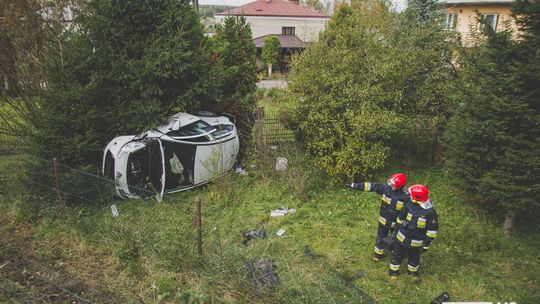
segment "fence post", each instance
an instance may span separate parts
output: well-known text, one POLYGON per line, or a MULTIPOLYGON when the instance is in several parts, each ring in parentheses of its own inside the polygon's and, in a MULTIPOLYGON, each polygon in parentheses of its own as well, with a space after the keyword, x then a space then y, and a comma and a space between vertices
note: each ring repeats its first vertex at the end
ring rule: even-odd
POLYGON ((196 206, 196 212, 195 223, 197 230, 197 246, 198 256, 202 258, 202 233, 201 212, 201 197, 197 196, 195 200, 196 206))
POLYGON ((60 189, 60 181, 59 170, 58 166, 59 166, 56 158, 53 158, 53 170, 55 178, 55 187, 58 201, 60 205, 62 212, 64 208, 64 206, 60 189))

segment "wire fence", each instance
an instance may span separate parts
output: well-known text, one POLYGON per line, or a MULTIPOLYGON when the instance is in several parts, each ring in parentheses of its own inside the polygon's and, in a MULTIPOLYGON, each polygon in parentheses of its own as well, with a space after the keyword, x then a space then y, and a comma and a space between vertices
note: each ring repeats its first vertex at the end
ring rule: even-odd
POLYGON ((21 139, 14 135, 4 134, 0 134, 0 155, 13 155, 25 153, 27 149, 27 144, 21 139))
MULTIPOLYGON (((27 154, 16 153, 11 150, 12 153, 2 155, 0 159, 1 168, 0 183, 5 193, 12 195, 23 195, 28 194, 48 198, 63 206, 69 205, 86 204, 97 206, 106 206, 118 199, 117 190, 117 183, 113 180, 101 176, 98 172, 94 174, 86 171, 77 169, 57 161, 38 158, 27 154)), ((131 191, 143 194, 148 197, 152 197, 157 194, 147 188, 143 189, 133 186, 129 186, 131 191)))
MULTIPOLYGON (((303 265, 290 265, 285 268, 277 268, 282 272, 283 288, 279 291, 258 286, 250 286, 245 262, 251 259, 274 259, 269 254, 253 257, 254 252, 238 250, 242 243, 221 239, 225 237, 235 236, 241 241, 241 236, 228 225, 224 219, 209 223, 207 219, 200 220, 205 208, 203 201, 201 210, 200 203, 191 205, 187 208, 167 203, 174 202, 174 197, 164 203, 163 210, 152 209, 150 204, 146 212, 155 212, 151 215, 143 216, 125 209, 130 205, 118 203, 117 183, 98 174, 74 168, 54 160, 41 159, 33 156, 19 154, 0 156, 0 197, 9 197, 31 195, 30 200, 49 201, 56 205, 59 211, 66 210, 66 216, 72 206, 76 210, 83 206, 93 206, 106 212, 108 220, 93 221, 91 216, 85 220, 78 219, 73 222, 78 228, 91 234, 99 234, 96 238, 103 242, 113 242, 118 248, 116 254, 123 265, 132 272, 141 274, 138 269, 144 268, 143 254, 161 260, 159 264, 188 271, 198 271, 200 276, 225 288, 235 288, 237 293, 256 294, 263 294, 280 302, 309 302, 316 303, 323 299, 327 302, 353 303, 375 303, 372 298, 349 281, 322 258, 309 251, 299 257, 303 265), (298 294, 295 288, 304 284, 296 274, 305 271, 319 271, 321 289, 298 294), (131 217, 120 216, 117 220, 112 220, 115 216, 115 210, 110 209, 119 204, 120 213, 131 214, 131 217), (221 237, 208 233, 208 227, 220 227, 221 237), (183 209, 187 214, 181 214, 183 209)), ((132 189, 149 194, 147 199, 153 200, 156 194, 146 189, 132 189)), ((284 262, 288 257, 278 257, 273 260, 284 262)), ((134 209, 146 207, 140 205, 132 205, 134 209)), ((208 206, 206 212, 217 212, 208 206)))
POLYGON ((273 144, 290 143, 295 142, 294 131, 287 128, 281 121, 278 115, 272 114, 268 114, 264 112, 263 108, 258 108, 256 112, 256 116, 254 132, 257 142, 267 144, 273 144))

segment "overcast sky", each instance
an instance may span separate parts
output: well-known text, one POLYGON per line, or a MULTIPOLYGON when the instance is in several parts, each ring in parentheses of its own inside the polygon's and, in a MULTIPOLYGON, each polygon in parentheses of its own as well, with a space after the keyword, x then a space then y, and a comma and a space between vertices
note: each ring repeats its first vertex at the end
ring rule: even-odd
MULTIPOLYGON (((199 0, 199 4, 204 5, 208 4, 219 5, 223 5, 238 6, 243 5, 256 0, 199 0)), ((405 5, 405 0, 390 0, 397 9, 397 10, 401 10, 405 5)))

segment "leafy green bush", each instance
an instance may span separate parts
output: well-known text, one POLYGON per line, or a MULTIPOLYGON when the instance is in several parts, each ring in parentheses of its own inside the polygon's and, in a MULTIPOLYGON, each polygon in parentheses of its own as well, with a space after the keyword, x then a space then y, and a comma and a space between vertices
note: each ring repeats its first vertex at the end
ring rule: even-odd
MULTIPOLYGON (((414 122, 423 119, 436 122, 433 132, 422 134, 431 137, 429 141, 436 142, 450 105, 447 95, 453 72, 451 62, 452 39, 442 28, 435 15, 421 22, 417 20, 418 11, 411 10, 399 15, 392 14, 382 2, 370 9, 362 6, 356 9, 343 5, 335 14, 326 31, 322 33, 318 42, 310 46, 294 61, 289 84, 291 93, 289 98, 294 108, 293 118, 297 123, 308 152, 314 156, 315 163, 332 175, 350 178, 357 173, 367 176, 384 167, 392 155, 402 158, 405 145, 421 146, 427 140, 420 136, 412 136, 412 141, 406 143, 407 134, 413 134, 421 125, 414 122), (371 11, 376 17, 366 17, 371 11)), ((432 155, 435 151, 415 150, 416 157, 425 159, 425 153, 432 155)))

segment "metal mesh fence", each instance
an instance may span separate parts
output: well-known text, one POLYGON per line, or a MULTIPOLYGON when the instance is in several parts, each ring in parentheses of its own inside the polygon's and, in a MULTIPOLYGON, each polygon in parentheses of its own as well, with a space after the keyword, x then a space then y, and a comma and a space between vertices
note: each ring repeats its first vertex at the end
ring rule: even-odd
MULTIPOLYGON (((225 217, 213 222, 203 218, 203 244, 204 251, 202 259, 197 249, 198 242, 197 229, 192 220, 196 218, 194 205, 151 204, 146 207, 141 205, 119 204, 120 217, 112 220, 110 207, 118 200, 114 181, 92 173, 74 168, 53 160, 42 159, 26 155, 0 156, 0 196, 21 196, 32 195, 31 200, 49 201, 53 204, 60 204, 61 208, 72 206, 95 206, 98 213, 106 209, 107 217, 83 217, 70 222, 88 237, 97 239, 114 250, 122 266, 138 275, 144 270, 145 260, 151 259, 166 271, 195 271, 205 281, 237 294, 239 299, 252 299, 261 294, 276 302, 303 303, 339 302, 344 303, 374 303, 374 300, 348 280, 320 257, 309 250, 295 258, 299 265, 288 264, 288 256, 274 256, 269 252, 254 257, 274 259, 278 264, 278 275, 281 281, 279 291, 250 286, 245 262, 255 254, 241 245, 241 234, 229 226, 225 217), (321 289, 309 287, 310 292, 304 290, 309 284, 301 277, 307 273, 321 289), (220 227, 220 236, 210 231, 213 226, 220 227), (140 215, 140 208, 153 215, 140 215), (133 211, 125 210, 132 205, 133 211), (288 267, 279 267, 285 263, 288 267)), ((216 220, 216 216, 208 213, 218 212, 216 208, 205 207, 203 201, 203 213, 216 220)), ((135 189, 151 196, 156 195, 146 189, 135 189)), ((166 197, 171 203, 175 199, 166 197)))
POLYGON ((21 139, 14 135, 12 135, 1 133, 0 136, 0 155, 12 155, 24 153, 26 149, 26 143, 21 139))
POLYGON ((256 116, 255 127, 254 132, 256 141, 262 143, 267 144, 290 143, 295 141, 294 132, 286 127, 280 120, 280 118, 276 115, 270 115, 265 113, 261 110, 259 110, 256 116))
MULTIPOLYGON (((42 159, 25 154, 1 155, 1 167, 0 183, 4 193, 13 196, 19 196, 32 195, 55 201, 63 205, 89 204, 97 206, 105 206, 118 199, 115 181, 101 176, 98 171, 94 174, 68 166, 55 160, 42 159)), ((152 197, 157 194, 148 189, 142 189, 135 187, 130 187, 131 191, 146 197, 152 197)))

